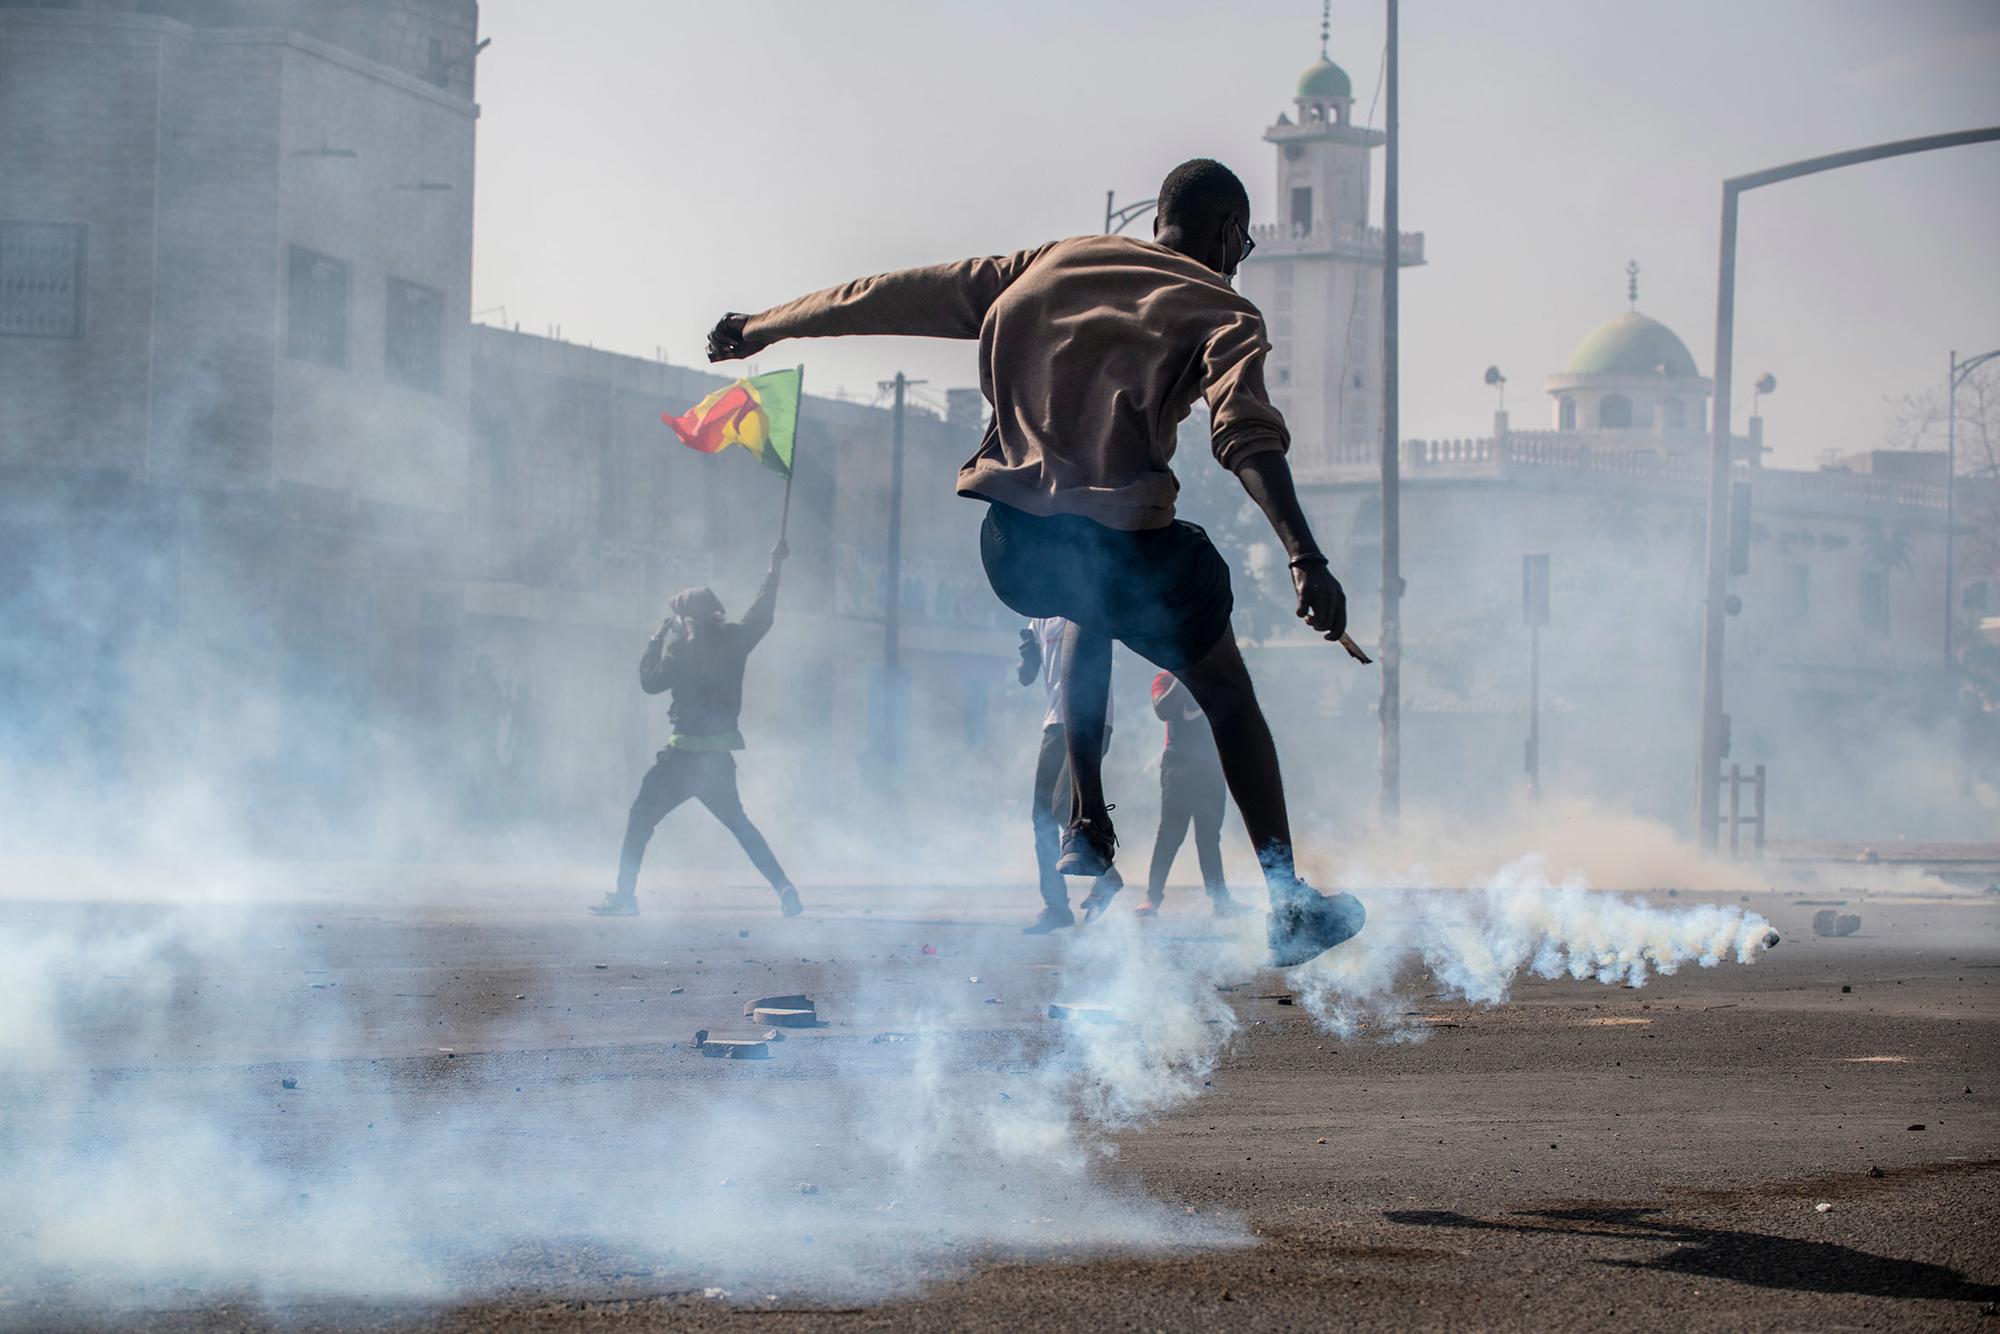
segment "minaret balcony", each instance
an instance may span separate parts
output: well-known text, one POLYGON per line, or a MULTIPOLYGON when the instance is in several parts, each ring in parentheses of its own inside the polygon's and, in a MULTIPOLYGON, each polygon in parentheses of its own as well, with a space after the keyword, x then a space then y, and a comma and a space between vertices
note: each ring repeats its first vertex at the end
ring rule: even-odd
MULTIPOLYGON (((1247 263, 1254 264, 1277 258, 1334 258, 1366 263, 1380 263, 1384 247, 1384 231, 1379 227, 1343 222, 1322 222, 1309 230, 1296 229, 1280 224, 1255 225, 1250 231, 1257 247, 1247 263)), ((1398 251, 1401 268, 1424 265, 1424 233, 1406 232, 1399 236, 1398 251)))
POLYGON ((1286 122, 1269 126, 1263 134, 1264 141, 1275 144, 1296 144, 1308 142, 1330 142, 1369 148, 1380 146, 1386 139, 1384 132, 1326 119, 1317 121, 1307 120, 1296 123, 1286 122))

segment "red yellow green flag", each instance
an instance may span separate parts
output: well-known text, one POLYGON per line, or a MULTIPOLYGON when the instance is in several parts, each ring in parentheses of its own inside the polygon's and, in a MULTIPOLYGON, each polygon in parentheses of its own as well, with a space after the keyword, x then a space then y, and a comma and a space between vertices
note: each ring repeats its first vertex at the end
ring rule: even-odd
POLYGON ((801 367, 741 379, 708 395, 684 415, 662 414, 663 420, 688 447, 712 455, 734 444, 740 444, 779 475, 791 476, 802 381, 801 367))

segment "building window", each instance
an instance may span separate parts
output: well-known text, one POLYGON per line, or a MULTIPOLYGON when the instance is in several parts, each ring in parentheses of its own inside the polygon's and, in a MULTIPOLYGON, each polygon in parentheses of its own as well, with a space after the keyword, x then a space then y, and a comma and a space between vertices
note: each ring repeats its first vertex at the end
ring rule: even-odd
POLYGON ((1877 569, 1863 571, 1860 577, 1859 594, 1861 626, 1864 630, 1877 636, 1886 637, 1890 629, 1890 610, 1887 571, 1877 569))
POLYGON ((1669 398, 1664 401, 1662 412, 1664 429, 1671 431, 1683 431, 1686 427, 1686 413, 1683 401, 1676 398, 1669 398))
POLYGON ((1808 616, 1810 609, 1810 568, 1801 562, 1786 565, 1784 599, 1783 606, 1786 619, 1794 621, 1803 621, 1808 616))
POLYGON ((1312 200, 1312 191, 1310 187, 1295 187, 1291 188, 1291 223, 1295 234, 1307 234, 1311 232, 1313 219, 1312 200))
POLYGON ((347 366, 348 264, 294 245, 289 252, 287 314, 287 356, 338 368, 347 366))
POLYGON ((391 277, 387 285, 385 348, 387 378, 418 389, 438 391, 442 383, 443 293, 435 289, 391 277))
POLYGON ((1562 431, 1572 431, 1576 429, 1577 413, 1576 401, 1570 397, 1564 397, 1559 400, 1558 411, 1558 429, 1562 431))
POLYGON ((1633 422, 1632 404, 1624 395, 1613 394, 1605 396, 1600 402, 1598 413, 1598 429, 1629 429, 1633 422))
POLYGON ((68 224, 0 223, 0 335, 61 338, 77 338, 83 334, 82 287, 84 250, 84 227, 68 224))

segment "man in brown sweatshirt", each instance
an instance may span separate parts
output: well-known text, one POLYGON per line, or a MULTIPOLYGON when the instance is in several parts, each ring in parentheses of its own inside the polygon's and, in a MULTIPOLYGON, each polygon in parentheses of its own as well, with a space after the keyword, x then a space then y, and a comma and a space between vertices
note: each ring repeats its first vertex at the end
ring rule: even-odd
POLYGON ((1179 677, 1210 719, 1228 783, 1265 872, 1274 908, 1268 930, 1274 962, 1300 963, 1358 932, 1365 914, 1351 895, 1322 896, 1297 879, 1276 749, 1233 635, 1228 566, 1199 527, 1174 519, 1176 428, 1199 396, 1208 402, 1214 459, 1235 474, 1269 520, 1288 555, 1301 619, 1332 642, 1345 630, 1345 596, 1310 532, 1285 459, 1290 434, 1264 390, 1263 364, 1270 347, 1259 311, 1229 283, 1250 248, 1248 193, 1222 164, 1198 158, 1176 168, 1162 185, 1152 241, 1098 234, 1054 242, 1017 253, 882 274, 821 291, 755 315, 726 314, 708 337, 711 361, 748 357, 785 338, 895 334, 979 340, 982 389, 995 411, 978 451, 960 471, 958 493, 990 502, 981 533, 982 558, 996 596, 1021 616, 1067 618, 1063 699, 1075 797, 1059 869, 1066 875, 1097 876, 1109 868, 1116 845, 1100 778, 1113 639, 1179 677))

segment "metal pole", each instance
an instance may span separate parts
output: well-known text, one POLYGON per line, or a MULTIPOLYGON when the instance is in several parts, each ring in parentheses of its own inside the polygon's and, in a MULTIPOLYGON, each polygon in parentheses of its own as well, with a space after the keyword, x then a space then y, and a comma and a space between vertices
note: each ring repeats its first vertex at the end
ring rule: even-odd
POLYGON ((1766 812, 1765 793, 1766 767, 1760 763, 1755 768, 1754 806, 1756 831, 1754 845, 1755 855, 1760 861, 1763 856, 1766 839, 1766 812))
POLYGON ((1741 789, 1742 777, 1740 765, 1732 762, 1729 771, 1729 813, 1728 817, 1729 835, 1728 843, 1731 860, 1738 859, 1740 850, 1739 837, 1741 818, 1741 789))
POLYGON ((1107 190, 1106 196, 1104 233, 1111 233, 1113 229, 1113 203, 1115 191, 1107 190))
POLYGON ((1959 381, 1957 357, 1954 348, 1950 353, 1948 384, 1948 414, 1945 549, 1944 644, 1944 667, 1948 672, 1953 665, 1955 556, 1954 499, 1955 465, 1955 396, 1959 381))
POLYGON ((884 661, 891 687, 899 664, 900 579, 902 535, 905 394, 909 382, 900 370, 893 380, 893 411, 891 475, 887 532, 884 661))
POLYGON ((1706 554, 1706 582, 1700 699, 1700 733, 1696 826, 1701 848, 1714 852, 1718 840, 1724 633, 1727 571, 1728 499, 1731 467, 1730 406, 1738 194, 1733 183, 1724 183, 1719 264, 1714 401, 1712 418, 1706 554))
POLYGON ((1727 567, 1727 503, 1730 466, 1729 427, 1737 207, 1740 193, 1795 178, 1898 156, 2000 140, 2000 125, 1891 142, 1804 160, 1725 180, 1723 186, 1722 234, 1718 292, 1714 409, 1706 560, 1707 582, 1702 657, 1700 756, 1697 780, 1697 834, 1705 850, 1713 851, 1717 845, 1723 699, 1723 646, 1727 567))
POLYGON ((1381 455, 1382 509, 1381 672, 1379 723, 1380 814, 1384 822, 1393 824, 1400 814, 1400 676, 1401 642, 1400 601, 1403 583, 1400 573, 1399 310, 1399 163, 1398 0, 1386 0, 1385 94, 1386 100, 1384 197, 1383 388, 1381 455))
POLYGON ((1541 797, 1539 753, 1539 641, 1540 625, 1531 624, 1531 665, 1529 730, 1527 746, 1528 770, 1528 794, 1531 802, 1538 803, 1541 797))

